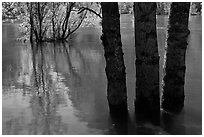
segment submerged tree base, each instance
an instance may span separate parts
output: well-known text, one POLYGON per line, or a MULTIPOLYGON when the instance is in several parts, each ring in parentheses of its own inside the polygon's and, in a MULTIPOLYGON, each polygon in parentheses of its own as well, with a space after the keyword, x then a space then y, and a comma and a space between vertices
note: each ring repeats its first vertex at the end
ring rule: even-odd
POLYGON ((172 95, 165 95, 165 98, 162 102, 162 106, 164 110, 167 110, 173 112, 179 112, 183 109, 184 105, 184 101, 185 97, 184 95, 180 96, 172 95))
POLYGON ((108 101, 110 112, 112 115, 117 116, 127 115, 128 113, 128 108, 127 110, 128 106, 127 108, 127 102, 123 102, 120 104, 114 105, 112 104, 108 101))
MULTIPOLYGON (((49 38, 42 40, 35 40, 35 42, 40 43, 47 42, 51 43, 56 42, 68 42, 70 40, 68 39, 61 39, 63 38, 55 39, 47 39, 49 38)), ((31 43, 31 40, 30 41, 31 43)))
POLYGON ((143 122, 149 122, 155 125, 160 126, 161 116, 161 111, 147 111, 147 112, 136 110, 135 113, 135 119, 137 123, 142 121, 143 122))

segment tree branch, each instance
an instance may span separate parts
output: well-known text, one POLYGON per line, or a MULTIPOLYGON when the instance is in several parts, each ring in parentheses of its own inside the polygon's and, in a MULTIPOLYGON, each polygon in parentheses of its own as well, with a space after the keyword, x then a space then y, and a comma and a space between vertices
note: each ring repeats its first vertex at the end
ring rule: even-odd
POLYGON ((75 4, 75 2, 71 3, 68 9, 68 4, 67 7, 67 11, 66 15, 65 20, 63 23, 62 27, 63 31, 62 38, 64 38, 64 36, 67 30, 67 27, 70 16, 72 9, 75 4))
POLYGON ((85 7, 81 7, 79 10, 78 14, 79 14, 85 10, 87 10, 93 13, 99 17, 102 18, 100 14, 89 8, 85 7))
POLYGON ((87 11, 82 18, 81 21, 75 29, 74 29, 69 33, 67 35, 65 39, 66 39, 74 32, 79 28, 83 21, 87 13, 87 11))

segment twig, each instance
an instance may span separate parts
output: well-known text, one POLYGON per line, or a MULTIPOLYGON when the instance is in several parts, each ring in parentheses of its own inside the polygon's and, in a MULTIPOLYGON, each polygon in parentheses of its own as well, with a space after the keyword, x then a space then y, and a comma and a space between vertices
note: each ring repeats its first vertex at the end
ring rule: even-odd
POLYGON ((79 28, 83 21, 87 13, 88 12, 86 12, 81 20, 81 21, 76 28, 69 33, 68 34, 65 38, 66 39, 74 32, 79 28))
POLYGON ((78 14, 79 14, 85 10, 87 10, 93 13, 99 17, 102 18, 100 14, 99 14, 93 10, 89 8, 85 7, 81 7, 79 10, 78 14))

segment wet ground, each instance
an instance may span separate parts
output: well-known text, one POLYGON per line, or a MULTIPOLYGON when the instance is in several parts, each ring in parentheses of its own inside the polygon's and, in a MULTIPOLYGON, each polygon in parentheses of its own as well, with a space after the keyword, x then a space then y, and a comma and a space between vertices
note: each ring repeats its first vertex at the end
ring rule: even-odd
MULTIPOLYGON (((129 115, 125 120, 118 119, 114 117, 110 116, 106 96, 106 85, 105 64, 103 47, 100 40, 101 28, 81 28, 72 36, 70 42, 65 44, 61 43, 45 43, 37 48, 31 48, 30 44, 22 43, 16 39, 20 35, 16 24, 8 24, 4 23, 2 27, 2 121, 2 133, 5 134, 202 134, 202 21, 201 16, 191 16, 189 24, 191 33, 189 37, 189 43, 186 55, 186 61, 187 67, 185 85, 185 105, 183 111, 177 114, 162 111, 158 121, 156 122, 150 118, 144 118, 141 116, 135 115, 133 102, 135 98, 135 49, 134 44, 133 21, 132 15, 122 15, 121 20, 121 27, 122 39, 126 69, 128 97, 129 115)), ((167 16, 158 16, 157 21, 158 39, 160 58, 160 77, 162 77, 162 68, 168 18, 167 16)))

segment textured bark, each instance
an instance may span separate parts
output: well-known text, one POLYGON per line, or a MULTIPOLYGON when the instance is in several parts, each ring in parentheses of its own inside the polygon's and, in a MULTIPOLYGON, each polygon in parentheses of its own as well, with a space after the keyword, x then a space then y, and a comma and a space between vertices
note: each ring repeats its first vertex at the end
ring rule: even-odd
POLYGON ((105 69, 108 83, 107 90, 107 98, 109 103, 109 107, 111 112, 118 112, 118 114, 120 114, 124 112, 127 112, 127 99, 126 78, 125 67, 124 63, 121 38, 120 29, 120 16, 118 8, 118 4, 116 3, 111 2, 105 3, 101 2, 102 10, 102 34, 101 38, 103 45, 105 53, 106 67, 105 69))
POLYGON ((172 3, 171 8, 169 20, 168 36, 167 43, 167 47, 165 61, 165 75, 163 81, 164 81, 163 90, 163 96, 162 105, 164 109, 171 110, 177 110, 181 109, 184 105, 184 100, 185 96, 184 94, 185 72, 186 68, 185 61, 185 57, 187 45, 188 45, 187 40, 188 36, 190 32, 188 28, 188 21, 189 15, 190 3, 182 2, 178 2, 176 3, 172 3))
POLYGON ((159 112, 160 108, 159 91, 159 61, 158 46, 157 42, 156 23, 156 3, 151 2, 145 3, 146 2, 142 2, 140 3, 134 3, 134 7, 135 15, 134 13, 135 21, 135 39, 136 61, 136 92, 135 109, 141 111, 148 112, 146 111, 153 112, 159 112))

